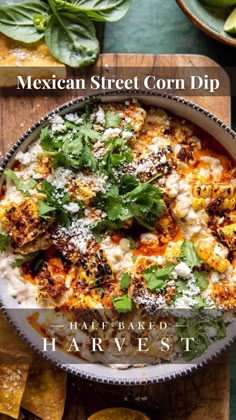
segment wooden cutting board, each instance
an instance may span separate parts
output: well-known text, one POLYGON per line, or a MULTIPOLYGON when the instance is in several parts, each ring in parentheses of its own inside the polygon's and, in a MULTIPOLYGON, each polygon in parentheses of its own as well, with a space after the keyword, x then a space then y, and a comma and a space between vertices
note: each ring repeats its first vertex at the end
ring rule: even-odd
MULTIPOLYGON (((103 408, 115 406, 125 406, 143 411, 153 420, 169 420, 173 419, 190 420, 229 420, 229 387, 230 369, 229 354, 227 353, 206 367, 187 377, 161 384, 128 387, 99 384, 70 376, 68 382, 68 392, 64 420, 86 420, 89 415, 103 408)), ((217 67, 229 96, 216 97, 206 96, 191 96, 191 100, 207 109, 229 124, 231 107, 230 102, 230 85, 226 73, 215 63, 207 57, 196 55, 141 55, 105 54, 100 56, 96 66, 96 70, 92 67, 77 71, 69 71, 72 77, 89 78, 95 71, 102 76, 114 75, 118 76, 122 68, 127 67, 137 68, 137 73, 149 73, 157 67, 168 67, 168 74, 175 78, 183 75, 184 68, 189 67, 197 68, 202 67, 217 67)), ((83 92, 71 91, 53 96, 27 96, 17 95, 15 90, 10 91, 2 90, 0 100, 0 118, 1 122, 0 133, 0 150, 5 153, 25 129, 48 111, 74 97, 79 96, 83 92)), ((172 91, 173 94, 182 96, 184 92, 172 91)), ((35 419, 35 417, 29 414, 26 419, 35 419)))

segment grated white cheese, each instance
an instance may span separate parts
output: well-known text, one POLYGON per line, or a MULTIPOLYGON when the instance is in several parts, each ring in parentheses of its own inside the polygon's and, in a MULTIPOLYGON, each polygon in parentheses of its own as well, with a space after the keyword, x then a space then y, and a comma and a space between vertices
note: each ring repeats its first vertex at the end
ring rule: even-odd
POLYGON ((103 134, 103 141, 108 141, 110 139, 114 138, 119 137, 121 133, 121 129, 117 128, 109 128, 105 130, 103 134))
POLYGON ((66 129, 65 123, 63 118, 61 116, 57 115, 51 115, 53 116, 49 117, 49 121, 51 124, 51 129, 53 134, 56 133, 60 133, 65 131, 66 129))
POLYGON ((102 125, 106 124, 105 123, 105 113, 102 107, 100 105, 98 109, 98 110, 95 115, 96 115, 96 122, 102 125))
POLYGON ((189 277, 191 274, 191 270, 187 265, 186 263, 182 262, 175 266, 174 270, 177 275, 178 276, 184 278, 184 279, 189 278, 189 277))

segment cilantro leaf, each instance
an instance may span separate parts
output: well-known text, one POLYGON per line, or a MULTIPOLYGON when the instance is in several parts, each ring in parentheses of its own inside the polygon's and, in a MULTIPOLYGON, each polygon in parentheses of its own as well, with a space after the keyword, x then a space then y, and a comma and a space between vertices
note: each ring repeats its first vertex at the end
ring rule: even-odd
POLYGON ((196 308, 200 310, 200 309, 204 309, 206 307, 206 303, 205 302, 201 297, 202 296, 196 296, 195 299, 197 301, 196 308))
POLYGON ((184 352, 184 356, 186 361, 190 361, 199 356, 206 350, 211 342, 216 340, 224 338, 226 334, 224 321, 222 317, 215 318, 208 315, 205 315, 203 318, 198 315, 190 318, 183 318, 185 317, 178 318, 177 323, 176 332, 179 339, 179 344, 184 352), (181 338, 190 338, 194 338, 194 341, 190 341, 190 351, 188 352, 185 351, 185 341, 181 341, 181 338), (209 328, 213 328, 216 330, 216 334, 214 338, 209 338, 207 334, 209 328))
POLYGON ((200 289, 201 290, 205 290, 208 285, 208 281, 207 277, 206 272, 202 271, 194 271, 194 273, 193 273, 195 278, 196 284, 200 289))
POLYGON ((121 290, 128 289, 129 286, 131 282, 131 277, 128 273, 124 273, 121 279, 120 286, 120 288, 121 290))
POLYGON ((23 195, 27 197, 30 196, 30 192, 29 194, 30 189, 35 187, 37 183, 36 181, 32 179, 28 181, 28 183, 23 182, 16 174, 13 170, 9 169, 5 169, 4 173, 15 185, 17 189, 18 190, 23 193, 23 195))
POLYGON ((10 240, 8 236, 4 234, 0 234, 0 252, 5 251, 9 245, 10 244, 10 240))
POLYGON ((70 222, 70 217, 68 213, 62 205, 70 203, 70 193, 65 193, 62 189, 57 189, 47 181, 45 180, 41 182, 39 191, 46 196, 44 200, 39 200, 39 215, 42 217, 46 217, 47 213, 54 211, 56 212, 57 219, 59 224, 63 226, 68 226, 70 222))
POLYGON ((169 279, 174 268, 174 265, 173 265, 169 263, 164 266, 164 267, 160 269, 155 265, 153 265, 144 271, 143 276, 146 281, 147 279, 147 288, 153 292, 154 291, 159 291, 165 287, 165 280, 169 279))
POLYGON ((44 259, 41 251, 36 251, 24 256, 23 258, 17 258, 11 265, 13 268, 22 266, 24 264, 28 262, 32 265, 31 269, 36 275, 40 270, 41 269, 43 262, 44 264, 44 259))
POLYGON ((131 125, 129 124, 125 124, 123 128, 125 130, 123 131, 132 132, 133 130, 133 129, 131 125))
POLYGON ((108 128, 115 128, 119 127, 121 120, 120 116, 114 112, 112 111, 107 111, 105 115, 105 127, 108 128))
POLYGON ((56 208, 48 205, 45 201, 41 200, 39 200, 38 203, 38 215, 43 217, 44 216, 48 213, 56 210, 56 208))
POLYGON ((103 210, 107 213, 107 219, 113 222, 119 220, 123 222, 130 218, 135 218, 138 223, 149 230, 154 230, 157 219, 162 214, 164 206, 162 200, 161 202, 162 195, 161 191, 157 188, 148 183, 140 183, 132 176, 126 176, 122 177, 119 185, 112 185, 110 189, 104 194, 98 194, 93 202, 94 206, 103 210))
POLYGON ((182 260, 191 268, 196 267, 201 267, 202 263, 202 262, 197 253, 196 249, 192 240, 185 240, 182 245, 181 250, 182 252, 180 258, 182 260))
POLYGON ((51 134, 48 127, 45 127, 41 129, 40 134, 40 144, 43 149, 48 151, 53 150, 57 150, 61 148, 63 143, 63 141, 56 135, 51 134))
POLYGON ((121 296, 117 296, 113 297, 112 302, 114 307, 116 311, 120 313, 124 313, 131 312, 132 310, 132 299, 130 299, 127 295, 123 295, 121 296))

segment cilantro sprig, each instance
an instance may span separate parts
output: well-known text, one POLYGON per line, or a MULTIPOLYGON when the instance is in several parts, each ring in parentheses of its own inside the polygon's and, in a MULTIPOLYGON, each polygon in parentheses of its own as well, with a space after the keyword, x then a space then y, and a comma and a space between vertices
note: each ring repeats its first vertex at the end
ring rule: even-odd
POLYGON ((162 290, 166 287, 166 285, 165 281, 170 278, 174 268, 173 264, 168 263, 165 266, 160 269, 156 266, 158 265, 153 265, 146 269, 143 274, 144 279, 147 280, 147 287, 150 291, 154 292, 158 292, 162 290))
POLYGON ((99 163, 99 166, 101 170, 106 172, 110 177, 114 177, 114 172, 119 166, 132 162, 132 149, 128 145, 128 140, 121 138, 115 138, 107 141, 105 145, 106 152, 105 154, 99 163))
POLYGON ((222 317, 215 318, 208 316, 201 318, 198 316, 194 316, 196 317, 186 318, 182 317, 178 318, 177 323, 176 332, 179 339, 179 346, 183 349, 184 353, 184 357, 186 361, 190 361, 199 356, 206 351, 211 342, 219 339, 223 339, 226 333, 224 321, 222 317), (194 339, 194 341, 190 341, 190 351, 186 352, 185 346, 186 346, 185 340, 180 341, 183 338, 190 338, 190 337, 194 339), (209 328, 215 330, 215 335, 213 338, 209 338, 208 334, 209 328))
MULTIPOLYGON (((155 230, 155 225, 158 218, 162 213, 164 208, 162 198, 163 196, 160 190, 156 187, 147 182, 145 183, 140 183, 133 175, 126 175, 121 178, 119 185, 113 184, 106 194, 98 194, 93 202, 94 206, 106 212, 108 222, 116 222, 120 223, 120 229, 128 219, 133 218, 141 225, 151 231, 155 230)), ((106 227, 106 222, 103 226, 106 227)))
POLYGON ((59 166, 68 167, 74 169, 87 168, 94 172, 97 168, 97 160, 92 153, 92 146, 94 141, 101 139, 101 134, 92 129, 92 124, 86 120, 84 123, 79 126, 72 124, 66 124, 67 132, 62 135, 51 132, 48 127, 43 128, 40 133, 41 147, 45 150, 45 154, 52 157, 53 165, 54 169, 59 166))
POLYGON ((39 200, 38 205, 38 215, 44 218, 48 218, 50 213, 55 212, 57 217, 58 223, 63 226, 68 226, 70 223, 70 218, 68 213, 63 207, 64 204, 68 204, 70 201, 70 194, 65 192, 60 189, 55 189, 55 187, 47 181, 43 180, 40 186, 39 192, 45 194, 45 200, 39 200))
POLYGON ((181 250, 181 254, 180 259, 186 263, 190 268, 197 267, 201 267, 202 263, 202 261, 199 257, 197 253, 196 249, 192 240, 185 240, 182 245, 181 250))
POLYGON ((26 197, 30 196, 30 190, 36 186, 38 182, 33 179, 31 179, 27 182, 24 182, 18 177, 14 171, 10 169, 6 169, 4 172, 5 176, 7 176, 15 185, 17 189, 18 190, 26 197))

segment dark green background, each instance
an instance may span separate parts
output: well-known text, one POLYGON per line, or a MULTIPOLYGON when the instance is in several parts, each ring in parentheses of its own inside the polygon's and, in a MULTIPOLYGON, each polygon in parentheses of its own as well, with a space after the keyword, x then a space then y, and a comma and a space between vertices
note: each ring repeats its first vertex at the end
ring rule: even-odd
MULTIPOLYGON (((103 52, 122 53, 130 53, 191 54, 202 54, 210 57, 223 66, 236 66, 236 49, 223 45, 212 39, 193 26, 176 4, 174 0, 133 0, 132 5, 127 15, 121 21, 111 24, 107 24, 105 28, 104 48, 103 52)), ((236 345, 232 354, 231 385, 231 420, 236 419, 236 345)), ((232 120, 234 129, 236 129, 236 96, 232 97, 232 120)), ((231 77, 236 77, 231 70, 231 77)))

